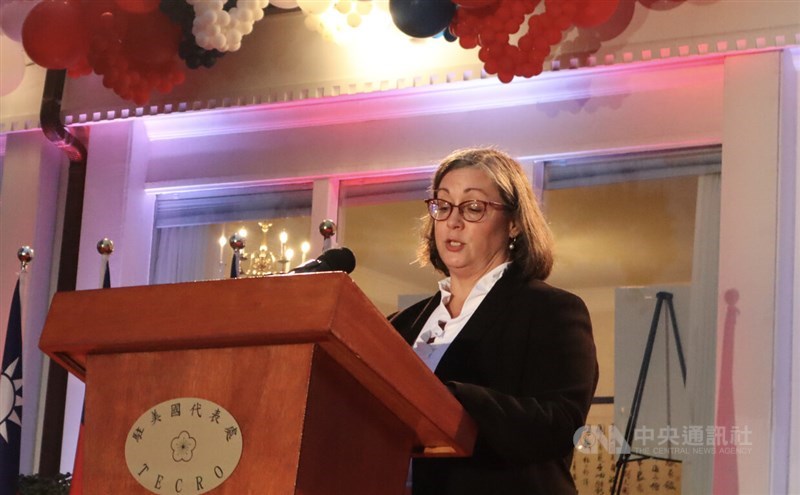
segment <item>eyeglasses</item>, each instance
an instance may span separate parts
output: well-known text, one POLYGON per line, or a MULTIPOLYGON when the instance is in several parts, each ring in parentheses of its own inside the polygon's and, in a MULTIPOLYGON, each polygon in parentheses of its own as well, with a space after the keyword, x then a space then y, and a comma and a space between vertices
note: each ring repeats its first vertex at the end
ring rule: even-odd
POLYGON ((425 200, 428 207, 428 212, 433 219, 437 221, 443 221, 448 219, 455 207, 457 208, 461 216, 465 221, 472 222, 478 222, 483 218, 489 206, 499 209, 509 209, 509 207, 501 203, 489 201, 477 200, 468 200, 456 205, 443 199, 434 198, 425 200))

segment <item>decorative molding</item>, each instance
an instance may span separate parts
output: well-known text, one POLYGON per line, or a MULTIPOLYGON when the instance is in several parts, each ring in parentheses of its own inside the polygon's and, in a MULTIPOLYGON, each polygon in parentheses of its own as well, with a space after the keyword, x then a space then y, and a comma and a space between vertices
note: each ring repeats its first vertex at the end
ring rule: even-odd
POLYGON ((487 109, 511 108, 521 105, 583 99, 651 91, 694 84, 697 77, 722 78, 722 57, 697 57, 679 61, 673 60, 613 67, 598 67, 590 70, 549 72, 528 80, 523 79, 504 85, 494 78, 475 81, 428 86, 423 88, 353 95, 213 110, 201 112, 188 112, 153 117, 145 120, 145 125, 150 141, 172 140, 217 135, 234 135, 283 129, 337 125, 350 123, 418 117, 424 115, 448 114, 487 109), (596 77, 602 74, 610 77, 596 77), (686 77, 691 71, 692 77, 686 77))
MULTIPOLYGON (((392 79, 351 78, 290 85, 219 89, 212 97, 205 96, 194 101, 171 95, 156 96, 152 105, 140 106, 116 98, 84 112, 65 109, 62 119, 68 125, 90 125, 102 122, 146 116, 149 137, 156 140, 190 137, 200 132, 220 134, 334 124, 366 118, 391 118, 414 117, 421 109, 405 109, 398 103, 411 94, 428 100, 429 113, 458 111, 454 103, 438 103, 444 94, 463 95, 475 90, 488 100, 474 101, 475 108, 511 105, 524 93, 530 99, 530 93, 543 90, 554 99, 580 96, 570 90, 548 90, 548 86, 561 84, 565 73, 635 66, 647 68, 654 64, 696 64, 698 59, 712 58, 712 64, 724 57, 760 51, 789 49, 800 44, 800 19, 784 19, 795 24, 724 33, 711 33, 693 37, 637 41, 634 33, 586 49, 584 53, 570 52, 572 40, 565 40, 561 48, 546 65, 544 73, 529 80, 518 78, 511 84, 501 85, 495 77, 486 74, 476 57, 472 63, 463 58, 458 66, 423 70, 420 74, 407 73, 404 77, 392 79), (192 125, 186 131, 168 130, 153 117, 166 115, 183 119, 191 115, 192 125), (343 117, 320 111, 321 107, 331 109, 340 108, 339 102, 353 109, 355 103, 368 105, 370 110, 343 117), (312 115, 307 118, 287 115, 299 106, 312 115), (253 119, 268 107, 271 113, 269 119, 253 119), (244 122, 228 124, 223 121, 240 120, 244 122), (236 119, 227 118, 235 113, 236 119)), ((0 134, 37 128, 39 124, 37 116, 26 115, 0 118, 0 134)), ((98 76, 81 77, 81 90, 89 94, 104 90, 98 76)))
POLYGON ((285 177, 277 179, 267 179, 257 176, 242 176, 228 177, 222 182, 219 177, 203 178, 195 178, 191 180, 163 181, 145 184, 145 192, 149 194, 177 194, 208 193, 212 191, 223 191, 227 194, 234 190, 238 190, 277 189, 282 188, 289 189, 307 186, 318 180, 329 179, 333 177, 338 181, 343 182, 355 180, 363 184, 400 182, 418 179, 422 177, 430 177, 436 167, 432 166, 419 166, 411 168, 393 168, 389 170, 361 171, 354 173, 343 173, 285 177))
POLYGON ((15 116, 0 120, 0 135, 4 135, 10 133, 27 131, 39 129, 41 128, 40 122, 37 116, 33 115, 28 115, 24 116, 15 116))
MULTIPOLYGON (((208 134, 222 135, 232 133, 355 122, 367 118, 398 118, 418 116, 418 111, 387 110, 382 115, 354 114, 343 116, 330 115, 284 120, 274 114, 302 107, 305 111, 322 106, 329 108, 339 106, 334 101, 349 104, 356 102, 370 102, 378 99, 397 102, 410 94, 438 99, 444 94, 458 95, 473 90, 481 91, 485 97, 476 102, 470 109, 493 108, 515 105, 521 93, 527 95, 526 101, 530 102, 531 91, 537 92, 562 82, 565 74, 575 71, 621 69, 635 66, 637 70, 645 70, 655 64, 666 64, 677 66, 720 63, 724 57, 762 51, 781 49, 785 37, 777 36, 768 40, 762 36, 751 40, 741 38, 733 42, 700 43, 691 47, 684 45, 653 50, 645 49, 636 52, 608 53, 601 57, 588 56, 583 59, 573 58, 566 65, 557 59, 550 62, 549 70, 531 79, 516 78, 511 84, 502 84, 493 76, 487 75, 479 65, 391 81, 357 81, 350 83, 273 88, 269 89, 266 95, 237 96, 193 102, 179 101, 143 107, 119 108, 89 114, 63 115, 66 125, 85 124, 135 117, 147 117, 148 135, 154 140, 191 137, 204 128, 208 134), (185 131, 162 131, 163 127, 156 123, 150 124, 151 117, 167 115, 192 118, 193 126, 185 131), (270 110, 270 120, 251 123, 236 123, 232 127, 220 126, 219 118, 234 113, 237 119, 248 118, 242 114, 252 108, 259 115, 267 106, 270 110), (203 126, 204 119, 209 125, 203 126)), ((541 101, 557 101, 582 96, 579 90, 549 91, 550 99, 541 101)), ((431 101, 425 114, 446 113, 460 110, 454 106, 431 101)), ((792 38, 800 45, 800 32, 792 38)))

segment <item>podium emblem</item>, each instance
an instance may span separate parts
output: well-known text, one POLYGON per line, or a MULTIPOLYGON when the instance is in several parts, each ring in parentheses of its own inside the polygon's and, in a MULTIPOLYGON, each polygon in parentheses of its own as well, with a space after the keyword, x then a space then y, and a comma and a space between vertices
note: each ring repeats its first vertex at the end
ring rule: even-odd
POLYGON ((233 416, 222 406, 205 399, 184 397, 169 400, 151 407, 139 417, 129 431, 125 445, 125 455, 128 468, 132 476, 146 489, 157 494, 191 495, 205 493, 219 486, 232 475, 241 457, 243 441, 241 429, 233 416))

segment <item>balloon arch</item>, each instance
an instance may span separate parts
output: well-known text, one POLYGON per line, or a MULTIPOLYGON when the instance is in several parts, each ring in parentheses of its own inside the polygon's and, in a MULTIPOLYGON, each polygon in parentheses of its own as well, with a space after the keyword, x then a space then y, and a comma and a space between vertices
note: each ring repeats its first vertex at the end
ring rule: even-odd
MULTIPOLYGON (((94 73, 102 77, 103 84, 124 99, 141 105, 147 103, 153 90, 167 93, 184 81, 186 71, 212 67, 220 57, 239 48, 269 5, 285 9, 300 8, 306 15, 306 26, 323 32, 318 16, 331 9, 339 11, 350 27, 357 27, 374 4, 386 6, 387 0, 6 0, 0 7, 2 33, 11 40, 20 41, 30 59, 47 69, 66 69, 72 78, 94 73)), ((418 38, 439 36, 466 49, 479 47, 478 56, 488 74, 495 74, 505 84, 517 77, 531 77, 541 73, 553 46, 561 42, 563 32, 574 26, 584 28, 597 26, 609 20, 618 8, 619 0, 388 0, 388 7, 395 25, 405 34, 418 38)))

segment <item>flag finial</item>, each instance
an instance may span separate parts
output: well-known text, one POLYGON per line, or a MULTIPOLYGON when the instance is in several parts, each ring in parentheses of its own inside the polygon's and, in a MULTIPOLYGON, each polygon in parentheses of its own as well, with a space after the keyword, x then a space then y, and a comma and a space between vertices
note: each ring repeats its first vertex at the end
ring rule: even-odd
POLYGON ((108 238, 104 238, 97 242, 97 250, 99 254, 104 255, 109 255, 113 253, 114 249, 114 242, 108 238))
POLYGON ((23 272, 27 271, 27 267, 30 262, 34 259, 34 250, 29 246, 25 245, 25 246, 20 247, 17 253, 17 257, 20 262, 21 268, 23 272))
POLYGON ((101 253, 102 261, 102 273, 101 286, 105 289, 111 287, 111 280, 109 256, 114 252, 114 242, 108 238, 104 238, 97 242, 97 250, 100 255, 101 253))

